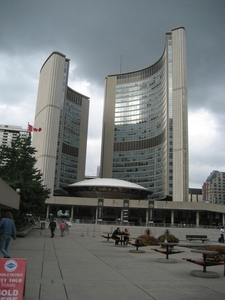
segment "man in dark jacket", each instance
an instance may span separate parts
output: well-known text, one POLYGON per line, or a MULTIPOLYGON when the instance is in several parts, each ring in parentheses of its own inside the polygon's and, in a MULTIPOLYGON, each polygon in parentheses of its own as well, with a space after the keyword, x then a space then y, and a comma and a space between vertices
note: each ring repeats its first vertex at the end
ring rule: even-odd
POLYGON ((120 230, 120 229, 118 226, 117 229, 113 232, 112 237, 112 239, 116 240, 115 241, 115 245, 118 245, 119 243, 120 237, 116 236, 121 233, 120 230))
POLYGON ((5 218, 2 218, 0 222, 1 235, 0 236, 0 249, 5 259, 6 258, 10 258, 10 256, 8 254, 8 250, 11 238, 12 236, 14 241, 16 238, 16 229, 12 214, 10 213, 12 212, 6 212, 6 214, 5 218))
POLYGON ((54 236, 54 233, 57 225, 56 222, 55 218, 51 220, 49 226, 49 227, 51 231, 51 238, 55 237, 54 236))

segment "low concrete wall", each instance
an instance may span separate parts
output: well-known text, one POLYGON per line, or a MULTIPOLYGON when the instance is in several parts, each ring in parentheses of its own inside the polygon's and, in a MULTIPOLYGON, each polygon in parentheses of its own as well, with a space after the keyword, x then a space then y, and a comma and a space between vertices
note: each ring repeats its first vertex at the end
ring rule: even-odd
POLYGON ((1 190, 0 197, 0 201, 1 209, 19 209, 20 201, 20 195, 13 189, 4 181, 0 178, 0 192, 1 190))

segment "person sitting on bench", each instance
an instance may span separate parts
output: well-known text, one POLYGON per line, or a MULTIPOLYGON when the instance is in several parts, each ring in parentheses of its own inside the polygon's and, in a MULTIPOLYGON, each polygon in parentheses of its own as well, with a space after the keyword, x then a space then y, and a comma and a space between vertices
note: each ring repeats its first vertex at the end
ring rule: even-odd
POLYGON ((127 244, 129 240, 130 233, 128 229, 126 227, 125 230, 123 232, 124 236, 125 234, 124 239, 124 244, 127 244))
POLYGON ((112 237, 112 239, 116 240, 115 241, 115 245, 118 245, 119 243, 120 238, 116 235, 122 233, 120 232, 120 228, 118 226, 117 229, 113 232, 112 237))

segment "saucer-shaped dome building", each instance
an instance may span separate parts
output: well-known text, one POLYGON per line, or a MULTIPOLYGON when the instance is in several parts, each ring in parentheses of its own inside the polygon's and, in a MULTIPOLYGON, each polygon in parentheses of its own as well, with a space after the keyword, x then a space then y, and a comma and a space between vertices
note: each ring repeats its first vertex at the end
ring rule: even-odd
POLYGON ((69 196, 77 197, 98 198, 105 198, 122 199, 126 198, 131 199, 146 199, 148 195, 152 194, 152 192, 146 188, 133 183, 122 180, 107 178, 96 178, 94 179, 90 179, 74 183, 64 188, 68 192, 69 196))

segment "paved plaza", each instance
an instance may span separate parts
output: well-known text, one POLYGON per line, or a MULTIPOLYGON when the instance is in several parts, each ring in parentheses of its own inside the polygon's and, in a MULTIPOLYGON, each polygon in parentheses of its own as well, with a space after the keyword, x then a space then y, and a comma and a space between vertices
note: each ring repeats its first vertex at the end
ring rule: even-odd
MULTIPOLYGON (((163 254, 150 250, 150 246, 141 248, 146 253, 131 253, 132 246, 115 246, 113 242, 108 242, 100 236, 105 232, 113 230, 116 226, 83 225, 73 224, 67 236, 60 237, 60 229, 56 230, 55 238, 51 238, 50 230, 47 228, 43 230, 39 228, 32 229, 26 237, 17 239, 11 243, 9 252, 12 258, 27 258, 26 284, 24 300, 110 300, 114 299, 131 300, 139 299, 144 300, 208 300, 218 300, 225 299, 225 278, 223 274, 224 266, 212 266, 208 269, 219 274, 219 278, 205 278, 195 277, 190 274, 192 270, 202 270, 201 266, 182 260, 182 258, 202 259, 198 253, 192 253, 189 247, 180 247, 191 243, 201 247, 202 243, 181 241, 177 248, 186 251, 172 256, 176 263, 162 263, 157 260, 163 257, 163 254)), ((203 244, 216 243, 218 232, 201 230, 210 237, 210 241, 203 244), (214 236, 215 242, 211 241, 214 236)), ((129 227, 132 238, 144 232, 144 228, 129 227)), ((153 229, 154 234, 162 234, 163 228, 153 229)), ((183 229, 182 235, 189 229, 183 229)))

